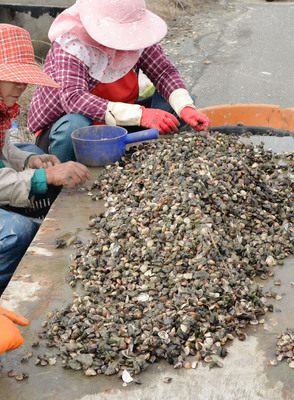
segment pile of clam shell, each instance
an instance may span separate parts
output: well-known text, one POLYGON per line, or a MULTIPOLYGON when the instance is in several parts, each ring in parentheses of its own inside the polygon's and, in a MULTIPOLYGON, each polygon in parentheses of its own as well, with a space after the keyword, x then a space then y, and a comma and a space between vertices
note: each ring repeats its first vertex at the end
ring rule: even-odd
POLYGON ((276 264, 282 264, 285 257, 294 253, 293 153, 278 155, 260 145, 244 144, 239 138, 218 133, 192 132, 150 142, 129 149, 120 162, 103 169, 96 182, 88 189, 93 200, 104 200, 106 209, 103 214, 90 216, 88 228, 92 231, 92 239, 74 254, 67 273, 67 281, 76 291, 71 302, 66 308, 51 312, 38 336, 47 339, 48 345, 57 347, 64 367, 82 371, 87 375, 122 373, 127 370, 132 376, 147 368, 148 364, 165 359, 176 368, 194 368, 200 359, 215 367, 223 366, 220 360, 227 355, 226 342, 235 338, 246 339, 245 327, 263 322, 262 316, 273 308, 262 291, 262 286, 254 280, 257 275, 268 278, 276 264), (195 356, 190 363, 186 356, 195 356))
POLYGON ((280 361, 286 360, 290 368, 294 368, 294 332, 292 329, 288 328, 286 331, 281 334, 278 335, 277 338, 278 339, 276 345, 277 345, 276 352, 276 358, 277 362, 282 362, 280 361))

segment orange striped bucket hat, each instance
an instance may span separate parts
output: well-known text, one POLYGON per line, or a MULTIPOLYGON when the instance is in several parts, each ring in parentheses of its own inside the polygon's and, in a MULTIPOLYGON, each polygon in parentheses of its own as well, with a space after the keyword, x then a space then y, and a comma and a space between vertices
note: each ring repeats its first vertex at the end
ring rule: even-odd
POLYGON ((42 70, 35 61, 33 48, 29 32, 22 28, 9 24, 0 24, 0 80, 3 81, 16 82, 30 84, 35 84, 52 87, 59 87, 59 85, 46 74, 42 70))

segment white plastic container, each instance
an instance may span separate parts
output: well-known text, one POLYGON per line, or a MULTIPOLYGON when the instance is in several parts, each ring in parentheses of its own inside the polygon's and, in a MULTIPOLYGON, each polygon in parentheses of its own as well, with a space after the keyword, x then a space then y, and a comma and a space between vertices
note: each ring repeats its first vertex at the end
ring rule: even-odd
POLYGON ((18 124, 14 122, 12 122, 11 127, 8 131, 9 132, 10 140, 11 143, 20 143, 21 141, 21 133, 18 127, 18 124))

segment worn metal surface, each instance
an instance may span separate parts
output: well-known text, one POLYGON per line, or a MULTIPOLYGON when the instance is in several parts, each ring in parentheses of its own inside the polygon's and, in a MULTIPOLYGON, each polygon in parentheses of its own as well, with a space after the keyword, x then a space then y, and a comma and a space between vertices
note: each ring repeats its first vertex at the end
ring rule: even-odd
POLYGON ((50 3, 46 0, 32 0, 26 1, 28 0, 3 0, 5 1, 1 1, 1 3, 9 5, 28 6, 37 6, 42 7, 40 6, 47 7, 64 7, 64 8, 72 6, 75 2, 74 0, 50 0, 50 3))
MULTIPOLYGON (((92 202, 85 192, 72 190, 63 192, 56 201, 12 280, 1 299, 1 306, 20 312, 30 320, 30 326, 20 328, 25 340, 23 347, 0 356, 0 400, 52 399, 57 400, 79 399, 88 400, 125 400, 166 400, 171 398, 190 400, 294 400, 294 374, 285 362, 276 367, 268 367, 268 361, 274 357, 276 339, 275 335, 288 327, 294 328, 294 288, 289 285, 294 279, 294 259, 289 259, 282 267, 275 267, 275 277, 264 282, 265 291, 274 286, 273 279, 282 279, 282 285, 274 290, 283 296, 280 301, 274 300, 274 312, 266 315, 265 324, 251 327, 244 342, 236 340, 228 347, 229 354, 224 360, 224 368, 209 370, 207 365, 201 364, 194 370, 175 369, 165 362, 150 366, 146 372, 139 375, 143 385, 132 384, 127 387, 122 387, 122 380, 114 376, 84 377, 82 373, 62 369, 60 364, 50 367, 36 367, 31 358, 25 365, 19 362, 26 351, 32 351, 31 345, 37 338, 37 333, 49 310, 67 305, 72 299, 72 289, 65 283, 65 274, 73 249, 55 249, 55 239, 60 234, 82 228, 78 236, 85 241, 90 234, 85 228, 89 215, 100 210, 102 203, 92 202), (30 378, 19 383, 6 375, 10 369, 28 372, 30 378), (165 376, 174 378, 169 384, 162 383, 165 376)), ((271 4, 259 2, 258 7, 252 5, 241 13, 242 20, 228 17, 225 22, 219 17, 216 30, 212 20, 203 17, 204 24, 214 32, 205 36, 205 31, 198 44, 209 53, 196 52, 200 67, 191 70, 191 46, 185 42, 181 47, 180 57, 185 57, 189 62, 181 65, 181 69, 186 74, 199 99, 197 104, 204 107, 213 104, 248 102, 267 103, 269 98, 282 107, 293 107, 293 86, 290 49, 293 44, 292 35, 288 32, 293 32, 293 5, 277 7, 271 4), (202 66, 205 59, 212 60, 209 69, 202 66), (196 85, 195 80, 200 71, 201 77, 196 85), (250 22, 250 36, 245 33, 250 22), (271 75, 259 76, 263 72, 270 72, 271 75), (258 33, 262 25, 263 34, 258 33), (263 60, 259 56, 264 53, 263 60)), ((277 150, 282 141, 271 137, 269 145, 277 150)), ((48 352, 47 348, 42 345, 34 351, 34 356, 48 352)), ((289 143, 283 143, 284 148, 289 151, 289 143)), ((94 180, 97 171, 93 169, 91 174, 94 180)), ((199 25, 202 21, 199 16, 195 16, 199 25)))
POLYGON ((38 18, 44 14, 47 14, 54 18, 60 13, 65 10, 65 7, 55 6, 51 6, 29 5, 23 5, 16 3, 18 4, 3 3, 5 4, 0 4, 1 9, 2 8, 6 8, 14 12, 18 12, 31 13, 31 17, 34 18, 38 18))
POLYGON ((50 0, 50 2, 43 0, 16 0, 18 1, 10 0, 0 0, 0 23, 7 23, 19 26, 25 29, 30 33, 37 61, 43 64, 46 55, 50 47, 50 42, 48 38, 48 32, 51 25, 55 18, 66 8, 72 6, 75 2, 75 0, 50 0))

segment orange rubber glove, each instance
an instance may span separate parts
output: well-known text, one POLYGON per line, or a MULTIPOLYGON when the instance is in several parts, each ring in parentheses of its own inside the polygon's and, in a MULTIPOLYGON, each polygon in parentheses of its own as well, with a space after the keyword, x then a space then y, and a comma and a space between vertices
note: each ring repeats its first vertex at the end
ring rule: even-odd
POLYGON ((29 324, 29 321, 25 318, 14 312, 5 309, 0 306, 0 354, 8 350, 14 349, 22 345, 24 341, 19 330, 15 325, 15 323, 19 325, 26 326, 29 324))
POLYGON ((152 109, 141 106, 142 111, 142 115, 140 123, 141 126, 147 128, 157 128, 160 134, 170 133, 173 131, 178 131, 179 122, 177 118, 172 114, 162 110, 158 109, 152 109))
POLYGON ((210 121, 204 113, 198 111, 191 107, 187 106, 181 110, 180 114, 180 118, 193 128, 194 130, 199 131, 203 131, 207 132, 208 129, 210 125, 210 121))

